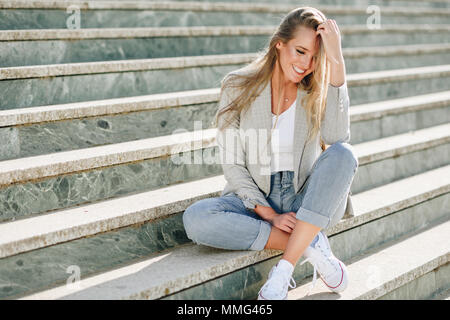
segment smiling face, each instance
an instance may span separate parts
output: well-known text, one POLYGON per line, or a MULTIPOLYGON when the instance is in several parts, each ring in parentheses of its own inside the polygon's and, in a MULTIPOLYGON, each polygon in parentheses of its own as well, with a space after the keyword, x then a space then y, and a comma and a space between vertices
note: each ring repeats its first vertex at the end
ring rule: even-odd
POLYGON ((310 73, 314 71, 314 62, 313 57, 317 54, 319 47, 319 40, 314 29, 300 26, 297 30, 293 39, 285 44, 280 41, 275 45, 279 52, 279 63, 281 67, 285 82, 289 82, 297 83, 310 73))

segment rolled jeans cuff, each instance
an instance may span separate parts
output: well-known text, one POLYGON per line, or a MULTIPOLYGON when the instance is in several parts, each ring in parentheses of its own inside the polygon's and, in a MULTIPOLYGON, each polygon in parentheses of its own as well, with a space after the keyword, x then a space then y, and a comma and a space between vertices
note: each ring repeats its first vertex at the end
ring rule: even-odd
POLYGON ((268 222, 264 221, 261 221, 260 225, 260 229, 258 235, 256 239, 250 247, 249 250, 254 250, 259 251, 263 250, 267 242, 270 235, 271 230, 271 226, 268 222))
POLYGON ((316 212, 300 207, 301 208, 297 211, 296 218, 299 220, 307 222, 321 228, 321 229, 325 229, 329 224, 330 220, 330 217, 325 216, 316 212))

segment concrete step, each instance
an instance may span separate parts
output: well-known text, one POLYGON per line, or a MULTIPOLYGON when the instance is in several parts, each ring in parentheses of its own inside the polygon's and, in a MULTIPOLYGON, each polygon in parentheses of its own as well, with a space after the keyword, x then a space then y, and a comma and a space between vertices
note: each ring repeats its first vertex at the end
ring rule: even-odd
MULTIPOLYGON (((191 181, 222 173, 215 138, 216 129, 203 130, 84 149, 5 161, 0 162, 0 189, 1 221, 6 221, 44 212, 155 189, 181 182, 191 181)), ((399 179, 439 167, 447 164, 450 144, 449 124, 437 126, 356 145, 360 167, 352 185, 352 193, 363 191, 399 179)))
MULTIPOLYGON (((450 8, 450 2, 447 0, 429 0, 425 1, 415 0, 347 0, 344 1, 340 0, 304 0, 301 4, 312 6, 319 4, 327 5, 350 6, 362 6, 375 5, 382 6, 405 7, 410 7, 408 6, 423 8, 421 7, 444 8, 450 8)), ((271 0, 229 0, 226 2, 258 3, 272 3, 271 0)), ((279 3, 289 3, 298 4, 297 0, 280 0, 279 3)), ((223 2, 223 0, 198 0, 196 1, 219 2, 223 2)), ((191 0, 170 0, 173 1, 183 2, 191 0)), ((136 0, 139 1, 154 1, 152 0, 136 0)), ((108 0, 96 0, 99 1, 110 1, 108 0)))
MULTIPOLYGON (((160 58, 222 54, 253 53, 262 49, 275 30, 275 26, 235 26, 195 27, 126 28, 125 28, 20 30, 8 30, 0 31, 0 39, 2 46, 0 66, 5 67, 48 64, 135 59, 160 58)), ((397 58, 398 55, 406 55, 417 64, 421 62, 420 54, 431 55, 432 59, 424 59, 430 63, 435 59, 441 59, 448 51, 445 46, 450 42, 449 25, 424 24, 394 25, 383 24, 382 29, 368 29, 366 25, 340 25, 341 41, 345 57, 347 52, 352 60, 362 62, 353 67, 353 63, 347 64, 347 68, 362 68, 367 65, 361 61, 365 60, 371 64, 361 71, 371 71, 380 68, 398 68, 406 64, 397 58), (390 63, 388 59, 380 65, 371 63, 368 59, 385 55, 396 61, 390 63), (444 45, 441 49, 437 44, 444 45)), ((353 73, 353 69, 346 70, 353 73)))
MULTIPOLYGON (((167 135, 179 132, 212 128, 212 121, 215 117, 220 88, 209 89, 94 101, 68 104, 7 110, 0 111, 0 135, 4 142, 0 152, 0 161, 40 155, 55 152, 72 150, 167 135)), ((365 104, 350 106, 351 131, 351 143, 358 143, 450 122, 450 91, 441 92, 365 104)))
MULTIPOLYGON (((0 3, 0 29, 67 28, 129 27, 204 26, 231 25, 273 25, 278 23, 281 17, 300 5, 279 2, 276 7, 269 3, 204 2, 148 1, 128 1, 124 2, 112 1, 73 1, 69 3, 62 1, 32 1, 6 1, 0 3), (76 8, 80 13, 80 20, 78 24, 68 20, 74 14, 71 8, 76 8)), ((389 24, 404 24, 411 23, 426 24, 431 20, 434 24, 448 23, 450 15, 450 8, 415 8, 411 6, 393 7, 387 6, 378 9, 382 11, 382 22, 389 24)), ((365 24, 368 16, 367 6, 329 5, 316 4, 313 6, 320 10, 329 18, 334 19, 341 24, 365 24)))
MULTIPOLYGON (((22 297, 22 299, 208 299, 255 299, 258 291, 266 279, 270 269, 280 257, 281 252, 274 250, 252 251, 233 251, 216 249, 200 245, 188 244, 142 259, 138 262, 92 276, 88 276, 71 286, 63 285, 22 297)), ((449 251, 447 239, 450 228, 448 216, 426 223, 425 227, 431 227, 396 241, 400 237, 424 228, 417 225, 407 232, 400 220, 416 219, 411 207, 405 211, 385 216, 381 219, 373 220, 356 228, 350 228, 338 234, 329 234, 330 242, 334 252, 349 265, 351 278, 350 286, 340 297, 355 298, 375 298, 388 293, 442 266, 448 265, 449 251), (356 246, 347 246, 348 241, 358 242, 358 250, 343 258, 340 254, 342 247, 349 252, 356 246), (394 222, 393 218, 397 218, 395 232, 390 232, 390 223, 394 222), (369 267, 376 268, 376 277, 367 277, 367 271, 374 272, 369 267), (360 250, 369 255, 354 261, 360 250), (364 288, 365 283, 375 287, 364 288), (420 252, 420 254, 410 254, 410 252, 420 252)), ((305 266, 296 265, 294 277, 298 281, 311 273, 305 266)), ((290 291, 290 298, 303 296, 300 286, 299 291, 290 291)), ((329 292, 324 298, 332 299, 340 298, 329 292)), ((442 279, 446 279, 445 272, 435 273, 442 279)), ((440 282, 439 287, 449 286, 450 282, 440 282)))
MULTIPOLYGON (((253 58, 246 54, 229 55, 129 60, 35 66, 13 67, 0 69, 0 90, 9 93, 0 103, 0 109, 9 109, 115 98, 208 88, 220 86, 220 79, 229 72, 248 64, 253 58), (195 81, 179 81, 179 79, 195 79, 195 81)), ((349 95, 354 103, 365 103, 447 90, 450 76, 450 64, 433 66, 397 69, 351 74, 346 77, 349 88, 349 95)))
MULTIPOLYGON (((428 0, 426 1, 414 0, 344 0, 346 1, 339 0, 306 0, 302 1, 302 5, 327 5, 350 6, 362 6, 375 5, 382 6, 405 7, 416 7, 423 8, 421 7, 442 8, 450 8, 450 2, 447 0, 428 0)), ((271 0, 227 0, 227 2, 237 2, 250 4, 257 3, 272 3, 271 0)), ((280 0, 279 3, 285 3, 298 4, 298 1, 294 0, 280 0)), ((196 0, 199 2, 223 2, 223 0, 196 0)), ((170 0, 183 3, 191 0, 170 0)), ((98 1, 126 1, 124 0, 95 0, 98 1)), ((128 1, 155 1, 153 0, 125 0, 128 1)))
POLYGON ((290 291, 287 299, 316 300, 347 300, 362 299, 366 300, 385 299, 393 300, 402 299, 428 299, 441 290, 450 288, 450 283, 448 275, 450 270, 450 246, 448 240, 450 229, 450 220, 446 221, 425 231, 418 232, 373 250, 360 257, 353 259, 347 264, 349 275, 349 288, 340 294, 330 292, 320 280, 308 296, 310 286, 309 279, 302 285, 290 291))
POLYGON ((440 293, 436 294, 433 298, 433 300, 450 300, 450 289, 446 290, 440 293))
MULTIPOLYGON (((70 240, 114 229, 164 217, 173 213, 183 211, 184 207, 179 207, 180 203, 204 197, 212 192, 216 194, 224 189, 225 183, 222 175, 205 179, 119 198, 80 207, 73 208, 35 217, 7 223, 0 224, 0 257, 7 256, 53 244, 70 240), (177 201, 177 206, 173 202, 173 194, 181 194, 185 198, 177 201), (162 206, 170 204, 170 212, 161 209, 162 206), (13 234, 8 230, 20 230, 13 234), (188 189, 190 193, 186 195, 188 189), (116 208, 112 212, 111 208, 116 208), (214 185, 214 189, 210 188, 214 185)), ((400 139, 389 139, 389 146, 385 140, 370 146, 366 144, 356 145, 355 148, 358 155, 360 164, 359 171, 353 182, 352 190, 356 189, 355 184, 365 184, 367 189, 373 189, 374 179, 369 175, 364 176, 368 171, 374 176, 383 175, 366 168, 368 162, 379 163, 384 159, 394 156, 401 157, 403 149, 412 152, 414 145, 405 143, 406 138, 410 139, 416 139, 415 143, 417 148, 419 139, 412 134, 407 137, 403 137, 403 145, 399 146, 400 139), (391 150, 386 149, 387 144, 391 150)), ((401 180, 396 173, 389 172, 391 176, 375 183, 379 185, 389 183, 394 179, 401 180)), ((441 176, 450 178, 449 172, 444 173, 437 168, 441 176)), ((408 176, 418 175, 410 172, 399 173, 408 176)), ((448 184, 450 179, 442 179, 442 183, 448 184)), ((46 171, 43 165, 38 172, 46 171)), ((32 174, 32 169, 29 169, 28 179, 32 174)), ((62 173, 50 173, 49 176, 57 175, 62 173)))

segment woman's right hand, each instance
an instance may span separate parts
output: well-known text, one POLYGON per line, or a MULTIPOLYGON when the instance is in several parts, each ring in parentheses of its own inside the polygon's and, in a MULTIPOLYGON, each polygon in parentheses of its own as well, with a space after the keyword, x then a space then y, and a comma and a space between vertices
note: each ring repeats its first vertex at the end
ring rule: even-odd
POLYGON ((292 233, 292 232, 295 227, 297 221, 295 212, 289 212, 285 213, 279 214, 274 215, 270 221, 269 221, 273 226, 278 228, 279 229, 288 233, 292 233))

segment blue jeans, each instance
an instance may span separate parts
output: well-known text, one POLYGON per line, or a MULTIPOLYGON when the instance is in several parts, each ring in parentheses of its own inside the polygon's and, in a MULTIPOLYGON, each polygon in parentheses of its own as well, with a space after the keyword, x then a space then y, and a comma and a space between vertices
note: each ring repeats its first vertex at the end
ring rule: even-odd
MULTIPOLYGON (((352 146, 347 143, 337 142, 330 146, 319 156, 301 190, 296 195, 293 183, 294 171, 282 171, 271 174, 271 192, 266 199, 277 213, 296 212, 296 218, 324 229, 331 227, 338 223, 344 214, 351 185, 358 166, 358 161, 352 146)), ((271 231, 272 225, 257 214, 247 209, 234 192, 224 196, 204 199, 197 201, 187 208, 183 215, 183 222, 188 238, 196 243, 223 249, 236 250, 263 250, 268 240, 271 231)))

